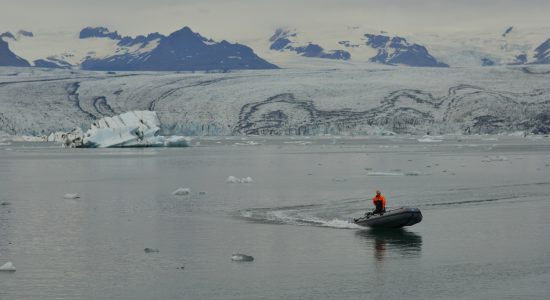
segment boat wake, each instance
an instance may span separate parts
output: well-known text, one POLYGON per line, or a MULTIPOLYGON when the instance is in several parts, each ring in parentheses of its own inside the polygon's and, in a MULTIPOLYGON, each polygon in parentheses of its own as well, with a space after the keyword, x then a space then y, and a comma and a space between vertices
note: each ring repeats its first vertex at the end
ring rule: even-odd
POLYGON ((361 227, 351 222, 352 214, 357 214, 357 209, 349 206, 350 202, 364 202, 364 199, 358 199, 354 200, 349 200, 336 203, 292 206, 269 208, 261 208, 245 209, 238 212, 239 216, 247 220, 260 223, 293 225, 304 226, 312 226, 333 228, 342 229, 357 229, 361 227))

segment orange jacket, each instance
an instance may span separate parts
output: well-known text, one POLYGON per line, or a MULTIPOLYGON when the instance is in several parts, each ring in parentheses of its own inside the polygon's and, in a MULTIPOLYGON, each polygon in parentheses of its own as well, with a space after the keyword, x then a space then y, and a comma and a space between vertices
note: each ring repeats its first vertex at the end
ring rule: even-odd
POLYGON ((382 208, 385 208, 386 206, 386 200, 384 196, 382 195, 378 196, 375 196, 373 199, 373 205, 377 206, 376 205, 376 202, 379 201, 383 202, 382 203, 382 208))

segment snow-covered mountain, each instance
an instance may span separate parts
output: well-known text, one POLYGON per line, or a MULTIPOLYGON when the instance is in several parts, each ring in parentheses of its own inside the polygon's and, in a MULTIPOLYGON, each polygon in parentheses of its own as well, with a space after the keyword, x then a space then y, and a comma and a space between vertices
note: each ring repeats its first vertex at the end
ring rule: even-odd
POLYGON ((14 48, 14 52, 29 60, 34 66, 52 68, 79 68, 87 70, 107 70, 111 71, 124 70, 177 71, 192 70, 265 69, 278 68, 257 56, 250 47, 225 41, 218 42, 203 37, 189 28, 185 27, 167 36, 157 33, 152 33, 146 36, 141 35, 136 37, 121 36, 117 31, 111 31, 104 27, 88 27, 83 29, 76 35, 69 33, 63 33, 39 35, 20 31, 22 38, 16 37, 10 33, 6 33, 0 38, 7 41, 14 48))
POLYGON ((157 111, 164 135, 245 135, 250 134, 273 135, 362 134, 375 134, 387 131, 403 134, 448 133, 464 134, 525 132, 550 134, 550 65, 455 68, 416 68, 397 66, 375 65, 368 68, 326 69, 292 69, 230 72, 225 74, 215 73, 126 72, 122 73, 26 68, 0 68, 0 132, 17 135, 46 135, 56 131, 68 131, 75 127, 87 128, 98 119, 134 110, 157 111))
POLYGON ((297 45, 295 39, 298 35, 297 33, 279 28, 269 40, 271 44, 270 46, 270 50, 281 51, 291 51, 305 57, 311 57, 327 59, 348 60, 350 59, 350 53, 343 50, 332 50, 326 51, 319 45, 309 42, 307 44, 297 45))
POLYGON ((370 61, 394 65, 402 65, 422 67, 448 67, 449 65, 439 62, 432 56, 424 46, 407 42, 405 38, 396 36, 392 37, 380 34, 365 34, 366 41, 366 45, 378 50, 377 55, 369 59, 370 61))
POLYGON ((347 60, 354 58, 354 60, 359 60, 364 59, 367 55, 369 63, 371 62, 394 65, 438 67, 448 67, 448 65, 438 62, 434 57, 429 54, 427 48, 421 45, 408 43, 405 38, 397 36, 391 37, 387 35, 366 33, 361 36, 350 36, 344 35, 338 39, 337 43, 321 40, 330 46, 332 50, 326 51, 322 46, 308 39, 304 39, 296 30, 288 30, 280 28, 276 30, 275 34, 269 39, 270 45, 270 50, 286 52, 293 52, 305 57, 312 57, 328 59, 347 60), (355 55, 359 56, 355 59, 355 55))
POLYGON ((414 39, 422 44, 428 45, 431 54, 439 60, 452 66, 464 67, 469 66, 514 65, 537 64, 543 63, 541 59, 536 57, 536 49, 542 46, 550 37, 550 27, 546 28, 527 28, 511 26, 500 31, 494 31, 488 30, 473 32, 427 33, 419 33, 414 35, 414 39))
POLYGON ((550 64, 550 38, 547 40, 535 49, 534 59, 535 58, 536 60, 532 63, 539 64, 550 64))
POLYGON ((457 67, 507 65, 548 64, 550 28, 518 28, 511 26, 500 31, 494 31, 431 33, 420 32, 411 34, 390 33, 376 29, 359 26, 344 27, 317 28, 309 29, 277 29, 274 35, 262 45, 259 43, 253 46, 261 55, 283 67, 292 67, 294 62, 290 55, 297 57, 311 57, 336 60, 342 61, 342 65, 355 65, 370 62, 393 65, 416 66, 443 67, 448 66, 457 67), (269 50, 262 52, 262 48, 269 50))
POLYGON ((189 71, 202 70, 253 69, 272 69, 277 67, 258 57, 251 48, 238 44, 232 44, 224 40, 218 43, 193 32, 190 28, 185 27, 165 37, 159 34, 151 34, 146 37, 140 36, 136 38, 123 38, 115 33, 108 33, 107 38, 118 40, 117 46, 126 51, 102 58, 87 58, 81 64, 81 68, 87 70, 109 70, 113 71, 122 70, 175 71, 185 70, 189 71))
POLYGON ((0 39, 0 66, 20 66, 22 67, 29 66, 29 63, 12 52, 9 47, 8 43, 0 39))
POLYGON ((165 71, 184 70, 267 69, 277 66, 288 68, 364 67, 373 64, 397 65, 419 67, 459 67, 546 64, 550 63, 550 28, 528 28, 509 26, 500 30, 482 30, 474 32, 438 32, 392 33, 362 26, 331 26, 323 27, 292 29, 278 28, 272 36, 243 37, 242 41, 249 47, 224 41, 217 42, 202 36, 185 27, 169 35, 155 33, 130 37, 104 27, 87 27, 78 32, 46 32, 34 33, 22 30, 15 33, 6 32, 0 35, 0 39, 8 43, 11 52, 27 61, 33 66, 97 70, 161 70, 165 71))

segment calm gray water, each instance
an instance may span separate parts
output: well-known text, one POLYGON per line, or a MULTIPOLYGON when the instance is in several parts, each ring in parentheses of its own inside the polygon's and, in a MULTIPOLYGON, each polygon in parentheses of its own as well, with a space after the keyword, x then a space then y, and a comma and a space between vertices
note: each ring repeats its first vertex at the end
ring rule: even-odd
POLYGON ((51 144, 13 144, 0 146, 0 202, 7 202, 0 206, 0 265, 11 260, 18 270, 13 273, 0 272, 0 299, 422 299, 547 299, 550 290, 550 138, 448 137, 442 142, 426 143, 404 138, 330 139, 253 139, 261 145, 248 145, 240 139, 202 139, 199 146, 182 149, 61 149, 51 144), (382 189, 391 207, 414 206, 422 209, 424 221, 403 231, 375 232, 359 228, 346 221, 372 207, 370 199, 376 189, 382 189), (238 252, 254 256, 254 262, 231 262, 231 254, 238 252), (253 177, 254 183, 226 183, 226 177, 253 177), (192 189, 189 196, 173 196, 172 192, 180 187, 192 189), (80 193, 81 199, 63 199, 64 193, 80 193), (145 253, 144 248, 156 249, 160 252, 145 253))

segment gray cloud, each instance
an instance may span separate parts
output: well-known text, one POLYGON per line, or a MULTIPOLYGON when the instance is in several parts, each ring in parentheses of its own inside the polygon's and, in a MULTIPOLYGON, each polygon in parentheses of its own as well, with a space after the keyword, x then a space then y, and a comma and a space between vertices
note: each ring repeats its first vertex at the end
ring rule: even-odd
POLYGON ((511 25, 531 27, 536 26, 548 26, 548 13, 550 9, 550 0, 528 0, 524 1, 498 0, 360 0, 280 0, 276 1, 258 0, 210 0, 194 1, 160 0, 153 1, 135 0, 4 0, 2 4, 2 15, 0 19, 0 31, 15 30, 22 28, 36 31, 43 30, 55 30, 76 31, 84 26, 95 25, 105 25, 124 34, 133 35, 157 31, 164 33, 169 33, 186 25, 210 37, 242 41, 270 34, 275 27, 286 26, 317 28, 339 25, 357 25, 403 33, 410 33, 416 31, 466 31, 489 28, 496 29, 511 25))

